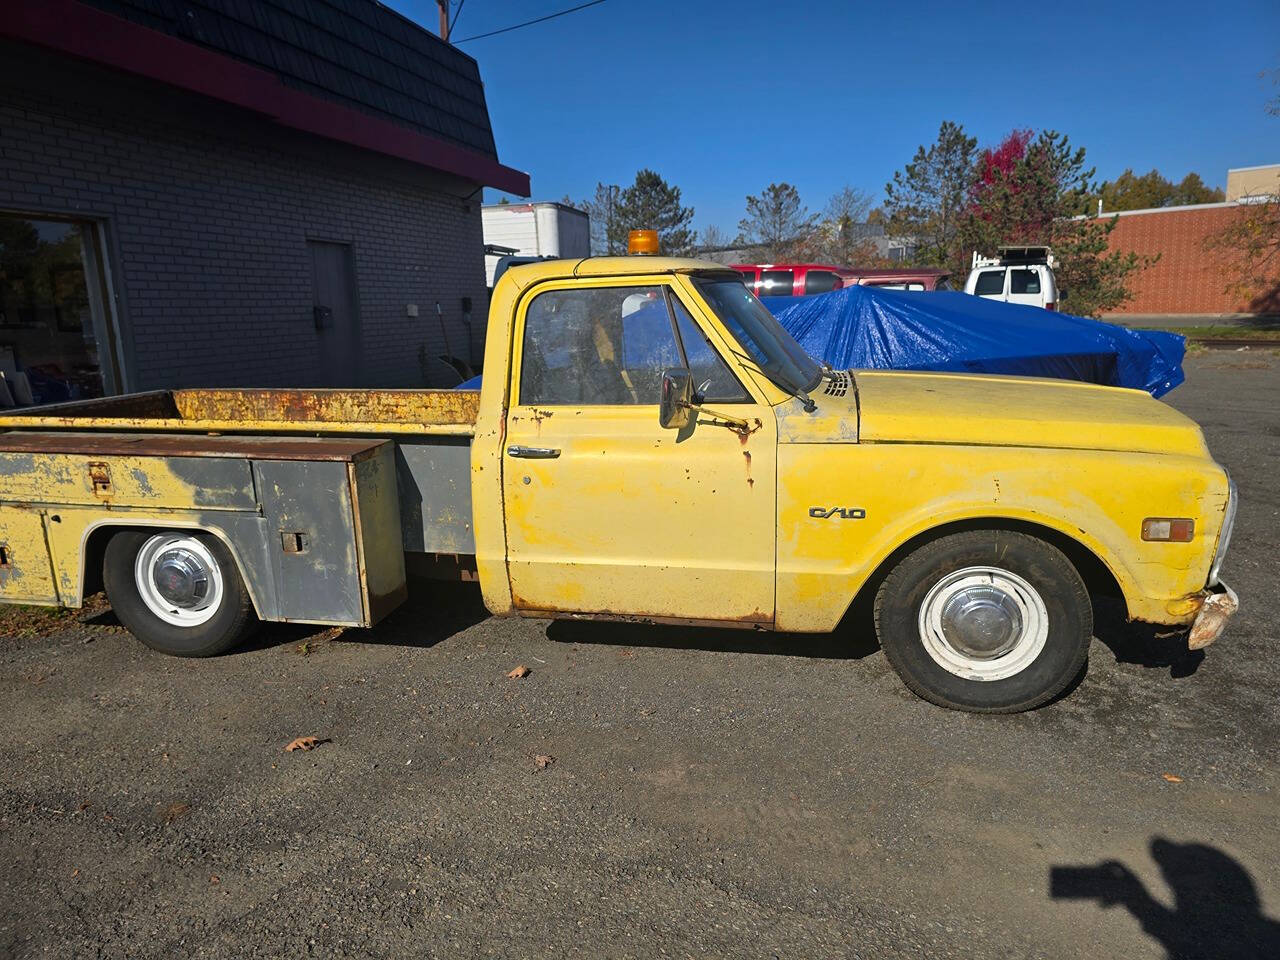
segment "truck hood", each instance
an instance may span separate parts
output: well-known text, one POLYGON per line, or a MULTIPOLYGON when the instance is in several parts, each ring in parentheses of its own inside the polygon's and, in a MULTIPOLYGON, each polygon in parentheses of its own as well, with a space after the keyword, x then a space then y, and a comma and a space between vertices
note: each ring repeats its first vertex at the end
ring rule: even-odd
POLYGON ((1050 379, 964 374, 873 371, 856 373, 855 381, 859 420, 858 439, 864 442, 900 442, 1069 448, 1209 457, 1201 430, 1196 423, 1143 391, 1050 379))

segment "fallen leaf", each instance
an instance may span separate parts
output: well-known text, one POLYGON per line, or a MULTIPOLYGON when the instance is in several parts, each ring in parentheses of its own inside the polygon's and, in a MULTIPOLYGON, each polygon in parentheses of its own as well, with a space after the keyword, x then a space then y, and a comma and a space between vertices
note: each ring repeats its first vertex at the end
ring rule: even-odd
POLYGON ((190 805, 184 802, 179 801, 170 804, 159 811, 160 818, 165 824, 170 824, 190 811, 190 805))
POLYGON ((78 876, 80 872, 79 868, 75 868, 71 873, 71 877, 74 878, 78 876))
POLYGON ((221 882, 219 876, 215 874, 216 875, 211 875, 209 883, 212 885, 217 885, 221 882))
POLYGON ((1179 783, 1183 782, 1183 778, 1171 773, 1163 773, 1162 778, 1166 781, 1172 783, 1179 783))
POLYGON ((535 764, 538 769, 545 769, 555 762, 555 758, 548 755, 535 755, 534 760, 535 764))
POLYGON ((298 750, 308 751, 319 745, 320 741, 316 736, 301 736, 293 740, 284 748, 286 752, 292 752, 298 750))
POLYGON ((526 666, 522 664, 512 670, 507 674, 508 678, 515 679, 523 678, 529 675, 532 671, 526 666))

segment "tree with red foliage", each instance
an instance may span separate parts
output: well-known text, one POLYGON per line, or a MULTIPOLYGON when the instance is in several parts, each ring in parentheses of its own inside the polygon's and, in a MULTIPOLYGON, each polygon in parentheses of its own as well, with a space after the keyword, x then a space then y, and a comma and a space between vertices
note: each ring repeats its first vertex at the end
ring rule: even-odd
POLYGON ((975 180, 972 190, 975 201, 980 203, 983 192, 997 180, 1008 177, 1016 166, 1025 156, 1034 134, 1030 129, 1018 130, 1014 129, 998 146, 985 148, 979 155, 975 180))
POLYGON ((1090 198, 1095 195, 1094 169, 1085 167, 1085 149, 1072 149, 1068 138, 1054 131, 1043 131, 1033 140, 1029 131, 1016 130, 997 146, 980 154, 968 214, 960 231, 962 257, 974 251, 990 255, 1002 244, 1030 244, 1051 246, 1059 265, 1055 270, 1060 289, 1070 290, 1070 312, 1090 316, 1114 309, 1132 297, 1126 282, 1129 275, 1155 262, 1153 258, 1108 251, 1108 238, 1117 218, 1089 218, 1090 198))

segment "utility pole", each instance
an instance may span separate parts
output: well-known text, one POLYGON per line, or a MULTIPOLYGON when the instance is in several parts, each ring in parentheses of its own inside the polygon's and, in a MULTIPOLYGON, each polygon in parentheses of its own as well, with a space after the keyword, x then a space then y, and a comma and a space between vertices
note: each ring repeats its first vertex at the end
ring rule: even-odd
POLYGON ((444 42, 449 42, 449 0, 436 0, 439 10, 440 24, 439 35, 444 42))

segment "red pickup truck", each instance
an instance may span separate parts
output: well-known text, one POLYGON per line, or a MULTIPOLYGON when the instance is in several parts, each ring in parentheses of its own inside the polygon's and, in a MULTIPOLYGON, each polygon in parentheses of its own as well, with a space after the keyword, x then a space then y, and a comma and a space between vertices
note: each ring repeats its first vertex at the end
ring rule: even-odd
POLYGON ((855 285, 876 286, 885 288, 927 291, 949 289, 947 282, 949 272, 941 269, 904 267, 880 269, 864 269, 813 263, 789 264, 734 264, 731 268, 742 274, 750 289, 760 297, 775 296, 798 296, 822 293, 855 285))

